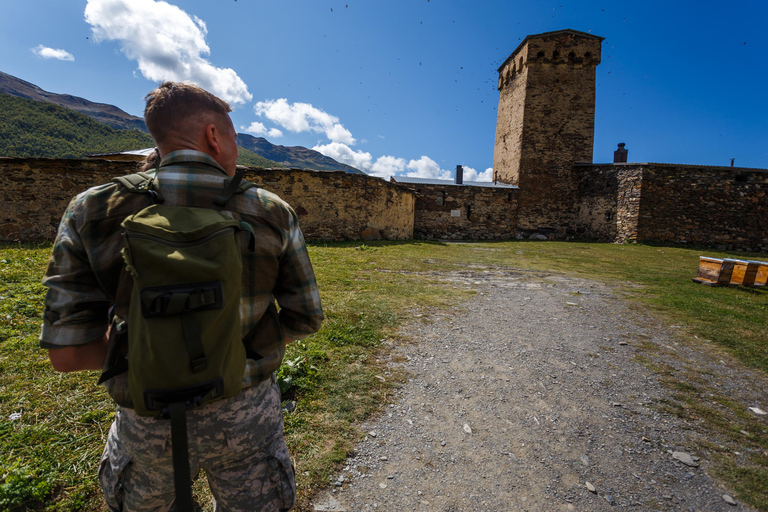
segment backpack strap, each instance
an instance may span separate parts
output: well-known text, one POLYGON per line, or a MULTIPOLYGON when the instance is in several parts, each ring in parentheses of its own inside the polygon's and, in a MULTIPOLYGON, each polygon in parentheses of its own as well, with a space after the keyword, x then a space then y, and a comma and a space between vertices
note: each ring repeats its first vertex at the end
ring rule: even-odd
POLYGON ((245 170, 241 169, 241 170, 236 171, 235 175, 230 179, 225 180, 225 188, 223 192, 213 200, 214 204, 220 209, 224 208, 228 201, 236 194, 241 194, 250 188, 257 187, 257 185, 251 182, 243 180, 245 170))
POLYGON ((165 201, 158 189, 154 184, 154 177, 144 172, 140 172, 132 174, 113 178, 111 181, 120 184, 132 193, 149 194, 156 203, 161 203, 165 201))
POLYGON ((192 512, 194 508, 194 501, 192 495, 192 484, 190 472, 186 416, 186 407, 184 402, 173 402, 168 405, 171 425, 171 441, 176 510, 180 512, 192 512))

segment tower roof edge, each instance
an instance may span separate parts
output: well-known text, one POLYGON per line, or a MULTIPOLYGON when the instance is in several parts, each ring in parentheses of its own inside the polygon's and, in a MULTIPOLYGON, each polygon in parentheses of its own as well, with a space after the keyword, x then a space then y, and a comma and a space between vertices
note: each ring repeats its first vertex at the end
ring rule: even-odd
POLYGON ((551 36, 561 34, 570 34, 599 40, 601 42, 606 39, 603 37, 597 36, 593 34, 571 29, 563 29, 561 30, 553 31, 537 34, 528 35, 509 56, 496 71, 500 72, 506 66, 509 61, 528 41, 532 39, 551 36))

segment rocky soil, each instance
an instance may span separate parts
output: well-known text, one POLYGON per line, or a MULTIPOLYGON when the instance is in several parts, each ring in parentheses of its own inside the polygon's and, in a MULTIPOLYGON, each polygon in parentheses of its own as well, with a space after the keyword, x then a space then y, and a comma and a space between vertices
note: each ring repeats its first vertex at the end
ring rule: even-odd
POLYGON ((658 406, 669 396, 652 371, 635 360, 638 354, 683 373, 694 371, 720 391, 750 407, 768 408, 765 393, 768 383, 764 375, 746 370, 703 342, 687 343, 684 337, 621 301, 619 292, 604 285, 558 274, 498 269, 477 269, 441 277, 455 286, 470 286, 478 292, 474 299, 456 311, 419 314, 404 332, 405 340, 394 341, 390 366, 402 365, 411 377, 385 412, 359 427, 367 434, 329 489, 318 494, 313 501, 315 511, 593 511, 608 510, 743 511, 752 509, 739 502, 707 474, 708 454, 697 451, 695 439, 701 432, 658 406))

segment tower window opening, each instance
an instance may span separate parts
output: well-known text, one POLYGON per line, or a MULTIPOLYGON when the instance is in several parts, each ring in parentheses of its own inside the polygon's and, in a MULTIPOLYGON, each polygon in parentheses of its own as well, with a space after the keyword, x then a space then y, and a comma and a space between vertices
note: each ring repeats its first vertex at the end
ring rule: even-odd
POLYGON ((558 60, 560 56, 559 53, 559 51, 555 50, 554 52, 553 50, 552 59, 553 61, 558 60))
POLYGON ((444 196, 445 196, 444 192, 437 192, 436 197, 436 204, 440 206, 444 205, 444 196))

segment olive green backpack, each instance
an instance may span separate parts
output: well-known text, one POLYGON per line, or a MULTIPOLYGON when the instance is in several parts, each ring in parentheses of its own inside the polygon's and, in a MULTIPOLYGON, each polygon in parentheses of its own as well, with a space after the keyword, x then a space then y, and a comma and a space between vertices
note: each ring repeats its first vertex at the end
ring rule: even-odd
MULTIPOLYGON (((240 310, 242 267, 239 233, 244 230, 250 234, 250 248, 254 248, 253 230, 249 224, 228 217, 219 211, 233 195, 256 185, 242 181, 242 172, 230 180, 223 180, 222 192, 208 209, 165 205, 152 175, 140 173, 113 179, 131 192, 147 194, 153 199, 153 204, 126 218, 122 223, 125 246, 122 251, 126 268, 132 279, 127 324, 127 359, 128 387, 135 411, 140 415, 170 418, 177 510, 193 510, 185 411, 213 400, 234 396, 240 392, 247 356, 241 333, 240 310)), ((125 370, 124 360, 101 375, 103 381, 125 370)))

